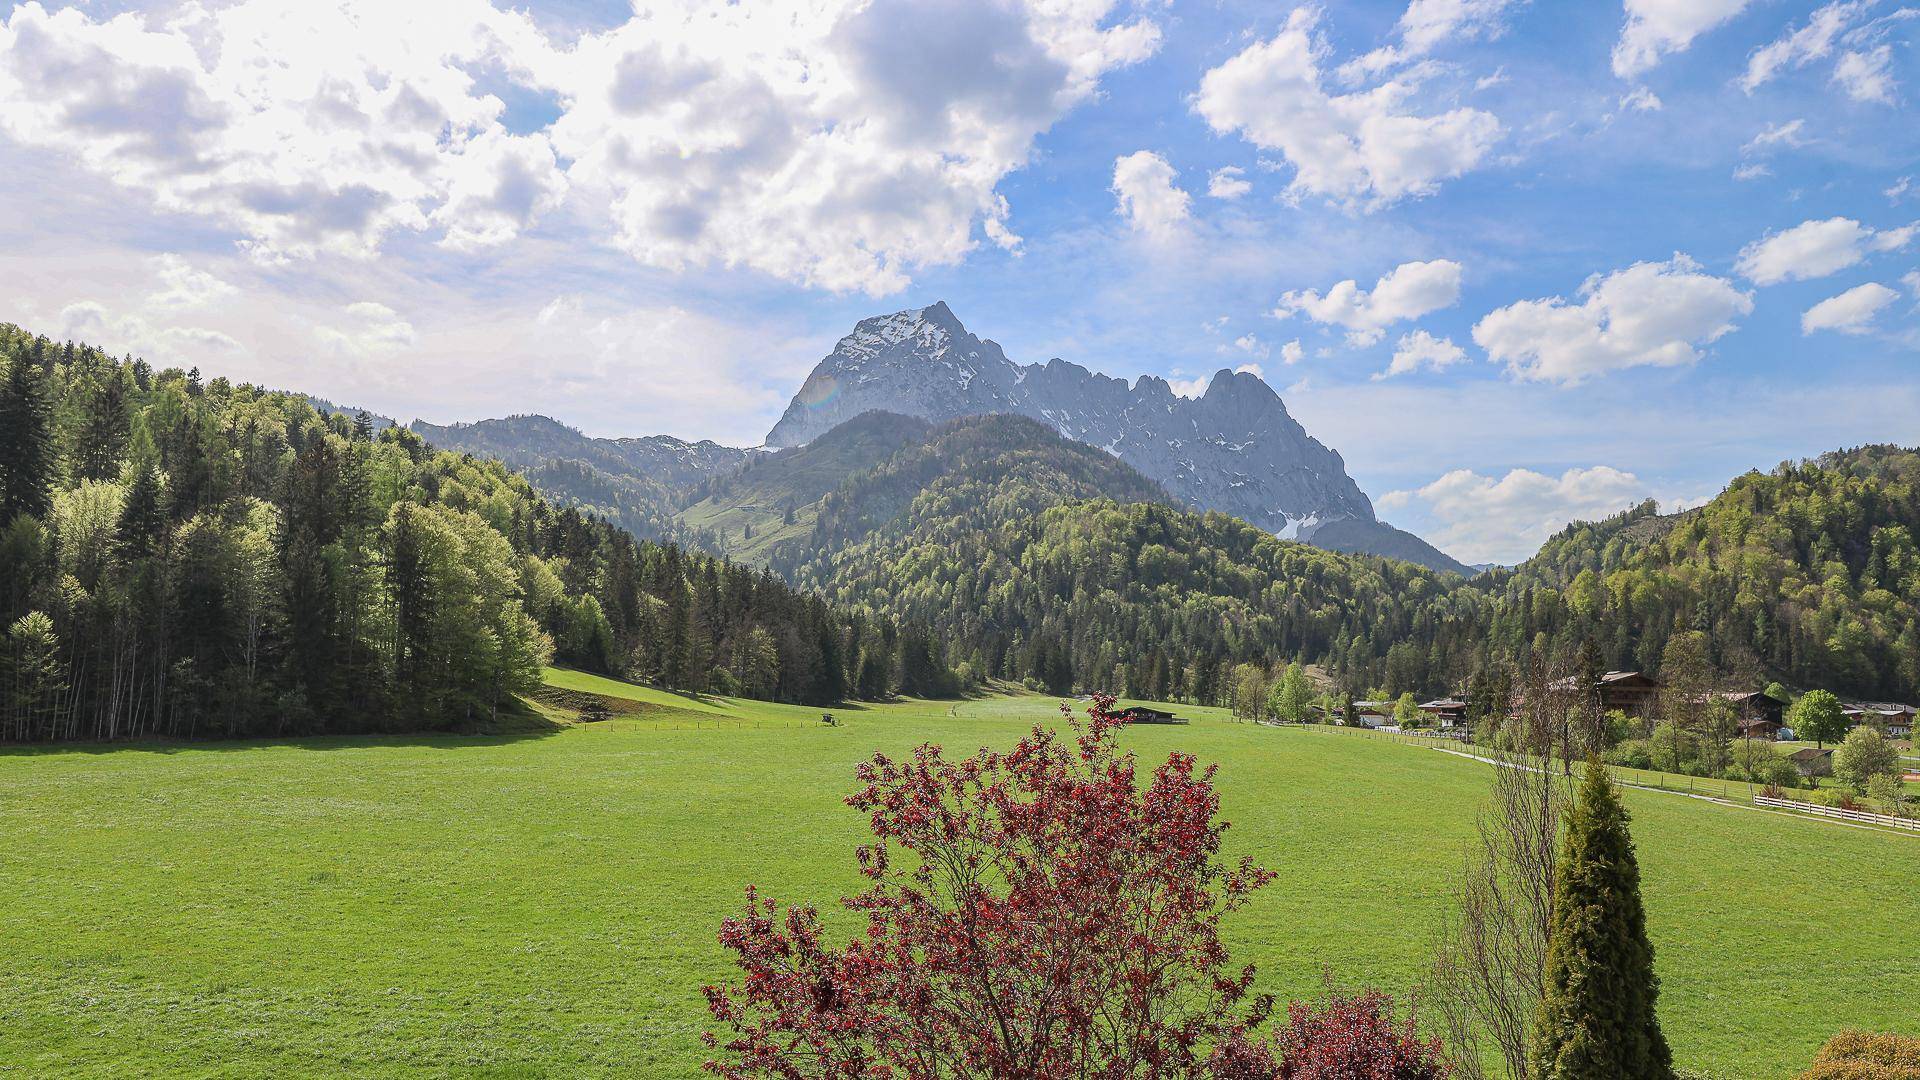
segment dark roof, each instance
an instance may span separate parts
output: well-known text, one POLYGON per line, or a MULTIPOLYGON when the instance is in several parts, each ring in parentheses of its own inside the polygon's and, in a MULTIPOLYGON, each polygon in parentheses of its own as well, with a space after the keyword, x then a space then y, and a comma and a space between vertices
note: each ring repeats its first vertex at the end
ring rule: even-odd
POLYGON ((1810 761, 1833 755, 1833 750, 1824 748, 1803 748, 1786 755, 1790 760, 1799 761, 1810 761))
POLYGON ((1463 709, 1467 707, 1467 703, 1457 699, 1437 699, 1417 706, 1422 709, 1463 709))

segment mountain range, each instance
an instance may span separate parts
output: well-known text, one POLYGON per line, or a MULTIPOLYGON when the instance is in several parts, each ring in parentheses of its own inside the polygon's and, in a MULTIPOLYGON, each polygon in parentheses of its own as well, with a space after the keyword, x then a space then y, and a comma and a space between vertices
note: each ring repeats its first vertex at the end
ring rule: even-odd
MULTIPOLYGON (((1016 365, 995 342, 970 334, 944 302, 863 320, 816 366, 764 441, 768 451, 798 449, 866 413, 883 412, 937 423, 974 415, 1018 415, 1042 423, 1066 439, 1099 448, 1153 483, 1173 504, 1229 514, 1278 536, 1336 550, 1387 556, 1468 577, 1475 571, 1412 534, 1377 520, 1370 500, 1347 473, 1341 455, 1304 431, 1272 388, 1252 373, 1221 370, 1197 399, 1179 396, 1165 379, 1144 375, 1131 384, 1057 358, 1043 364, 1016 365)), ((753 452, 665 437, 592 439, 547 418, 522 416, 445 427, 417 422, 412 429, 437 446, 500 457, 523 470, 550 494, 600 510, 642 536, 712 542, 702 528, 727 526, 726 510, 707 504, 713 489, 746 468, 753 452)), ((809 460, 837 480, 877 463, 873 456, 846 456, 809 460)))

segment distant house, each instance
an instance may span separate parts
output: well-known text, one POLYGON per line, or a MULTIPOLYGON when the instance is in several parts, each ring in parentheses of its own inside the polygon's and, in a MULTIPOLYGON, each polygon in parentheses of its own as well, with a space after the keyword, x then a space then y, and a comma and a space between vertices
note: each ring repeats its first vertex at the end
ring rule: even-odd
POLYGON ((1390 701, 1357 701, 1353 703, 1356 726, 1372 729, 1376 729, 1392 725, 1394 721, 1395 702, 1390 701))
POLYGON ((1915 707, 1893 703, 1854 703, 1843 706, 1843 712, 1852 727, 1868 724, 1877 728, 1889 737, 1898 739, 1910 737, 1913 731, 1916 713, 1915 707))
POLYGON ((1755 739, 1778 740, 1785 726, 1777 720, 1760 718, 1744 719, 1739 722, 1737 732, 1739 738, 1751 740, 1755 739))
MULTIPOLYGON (((1640 671, 1609 671, 1600 677, 1598 689, 1601 709, 1608 711, 1617 710, 1630 715, 1648 716, 1654 713, 1662 683, 1640 671)), ((1576 680, 1570 676, 1551 683, 1550 689, 1564 693, 1570 693, 1576 690, 1576 680)))
POLYGON ((1421 704, 1417 708, 1432 720, 1437 728, 1452 729, 1466 726, 1467 702, 1452 698, 1443 698, 1421 704))
POLYGON ((1133 706, 1116 711, 1115 715, 1132 724, 1184 724, 1188 722, 1167 711, 1144 706, 1133 706))
POLYGON ((1831 775, 1833 750, 1820 748, 1802 748, 1786 756, 1803 777, 1813 778, 1831 775))
POLYGON ((1717 699, 1729 701, 1736 707, 1738 719, 1743 727, 1750 721, 1770 722, 1776 730, 1783 725, 1785 708, 1783 703, 1761 691, 1716 691, 1713 696, 1717 699))

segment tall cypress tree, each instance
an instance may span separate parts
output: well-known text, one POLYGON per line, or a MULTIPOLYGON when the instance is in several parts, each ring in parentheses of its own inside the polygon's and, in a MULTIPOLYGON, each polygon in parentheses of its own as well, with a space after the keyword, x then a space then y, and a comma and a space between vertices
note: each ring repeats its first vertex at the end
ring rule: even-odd
POLYGON ((44 518, 50 508, 54 461, 51 427, 51 408, 41 381, 41 371, 23 355, 16 355, 8 365, 5 379, 0 381, 0 527, 5 525, 22 513, 44 518))
POLYGON ((1655 1014, 1658 986, 1639 888, 1639 873, 1628 826, 1628 815, 1604 767, 1591 761, 1576 804, 1569 814, 1563 851, 1556 873, 1545 991, 1538 1022, 1534 1075, 1540 1080, 1673 1080, 1671 1054, 1655 1014))

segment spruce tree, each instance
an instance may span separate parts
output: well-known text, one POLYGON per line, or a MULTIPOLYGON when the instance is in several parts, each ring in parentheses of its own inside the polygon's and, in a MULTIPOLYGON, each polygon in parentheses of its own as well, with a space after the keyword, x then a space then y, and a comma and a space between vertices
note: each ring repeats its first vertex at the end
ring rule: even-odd
POLYGON ((1540 1080, 1673 1080, 1671 1054, 1655 1014, 1658 986, 1639 888, 1639 873, 1628 826, 1629 817, 1604 767, 1590 760, 1578 799, 1568 816, 1563 852, 1556 871, 1544 997, 1537 1022, 1534 1075, 1540 1080))
POLYGON ((16 356, 8 366, 4 380, 0 380, 0 527, 5 525, 22 513, 44 518, 50 508, 54 461, 51 427, 51 409, 38 369, 23 356, 16 356))

